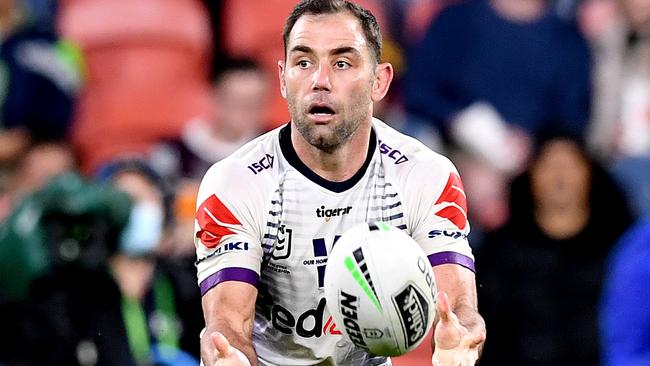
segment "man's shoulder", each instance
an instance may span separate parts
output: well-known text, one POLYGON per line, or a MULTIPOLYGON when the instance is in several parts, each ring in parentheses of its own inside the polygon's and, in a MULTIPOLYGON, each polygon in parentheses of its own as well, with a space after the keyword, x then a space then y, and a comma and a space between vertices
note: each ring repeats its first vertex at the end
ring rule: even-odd
POLYGON ((398 131, 378 119, 373 119, 373 126, 377 134, 379 151, 386 166, 393 166, 399 170, 409 170, 416 167, 421 168, 429 168, 448 169, 453 165, 447 157, 431 149, 415 138, 398 131))

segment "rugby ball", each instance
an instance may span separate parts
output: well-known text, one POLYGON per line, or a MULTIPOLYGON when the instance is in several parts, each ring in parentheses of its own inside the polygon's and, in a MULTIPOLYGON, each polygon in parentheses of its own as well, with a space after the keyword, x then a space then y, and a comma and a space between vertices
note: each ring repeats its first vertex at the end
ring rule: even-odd
POLYGON ((356 225, 344 233, 336 243, 328 258, 324 280, 324 287, 327 306, 338 327, 353 344, 375 355, 396 356, 404 354, 415 348, 424 340, 434 321, 436 285, 432 269, 424 252, 414 240, 399 229, 382 222, 356 225))

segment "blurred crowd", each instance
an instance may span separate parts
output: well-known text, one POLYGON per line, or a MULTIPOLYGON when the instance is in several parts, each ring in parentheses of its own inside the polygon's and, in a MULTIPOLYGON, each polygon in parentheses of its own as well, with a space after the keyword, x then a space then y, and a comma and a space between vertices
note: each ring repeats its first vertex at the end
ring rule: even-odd
MULTIPOLYGON (((284 59, 281 31, 296 0, 0 0, 0 355, 0 365, 197 365, 203 317, 194 268, 193 229, 196 191, 207 168, 253 138, 288 121, 289 115, 279 87, 277 62, 284 59)), ((395 66, 396 77, 388 97, 374 108, 379 118, 450 157, 457 165, 465 184, 472 230, 469 238, 476 256, 479 306, 487 322, 488 338, 480 365, 650 365, 650 10, 650 0, 358 0, 377 16, 384 33, 383 58, 395 66)), ((394 361, 397 366, 429 364, 428 346, 394 361)))

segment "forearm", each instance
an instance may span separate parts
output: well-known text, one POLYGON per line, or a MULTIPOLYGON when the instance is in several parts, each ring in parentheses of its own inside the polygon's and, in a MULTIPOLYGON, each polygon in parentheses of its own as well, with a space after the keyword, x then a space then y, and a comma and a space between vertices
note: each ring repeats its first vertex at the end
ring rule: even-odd
POLYGON ((233 281, 221 283, 206 293, 202 299, 202 303, 206 324, 206 329, 201 338, 201 355, 206 365, 212 365, 217 356, 212 334, 217 331, 222 334, 231 346, 242 352, 253 366, 258 365, 257 356, 252 341, 252 334, 255 315, 255 302, 257 295, 256 288, 246 283, 233 281))
POLYGON ((463 267, 453 264, 446 264, 433 267, 439 293, 447 296, 438 296, 436 325, 434 325, 435 333, 432 339, 432 347, 434 351, 443 350, 447 351, 464 349, 469 350, 478 357, 481 353, 486 335, 485 323, 478 310, 474 273, 463 267), (442 315, 447 319, 446 324, 438 324, 442 315), (437 345, 436 342, 443 342, 437 345))

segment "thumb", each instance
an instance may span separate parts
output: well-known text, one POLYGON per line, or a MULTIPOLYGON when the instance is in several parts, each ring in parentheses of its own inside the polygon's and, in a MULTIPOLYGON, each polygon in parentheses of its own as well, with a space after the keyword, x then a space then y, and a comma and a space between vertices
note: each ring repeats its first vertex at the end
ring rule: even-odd
POLYGON ((437 294, 436 311, 439 321, 436 326, 434 335, 435 349, 436 352, 443 350, 453 350, 460 346, 462 337, 462 329, 456 316, 451 309, 448 297, 445 292, 440 292, 437 294))
POLYGON ((436 311, 437 315, 438 313, 439 319, 444 323, 448 323, 453 315, 449 302, 448 295, 444 292, 437 292, 436 311))
POLYGON ((215 347, 216 354, 218 358, 224 358, 229 356, 233 352, 231 347, 226 337, 222 333, 214 331, 210 336, 213 343, 215 347))

